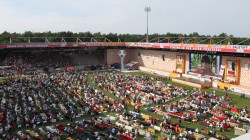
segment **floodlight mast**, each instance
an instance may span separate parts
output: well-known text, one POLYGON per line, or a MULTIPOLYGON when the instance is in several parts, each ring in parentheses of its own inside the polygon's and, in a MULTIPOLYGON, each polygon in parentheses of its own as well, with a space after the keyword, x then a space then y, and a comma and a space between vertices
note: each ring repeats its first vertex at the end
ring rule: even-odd
POLYGON ((145 10, 146 13, 147 11, 147 33, 146 42, 148 42, 148 13, 151 12, 151 8, 148 6, 146 6, 144 10, 145 10))

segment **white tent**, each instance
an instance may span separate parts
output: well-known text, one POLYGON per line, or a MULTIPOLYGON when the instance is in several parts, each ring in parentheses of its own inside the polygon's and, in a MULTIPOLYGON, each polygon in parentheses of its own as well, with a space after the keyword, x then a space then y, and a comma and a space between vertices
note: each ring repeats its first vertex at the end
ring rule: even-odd
POLYGON ((249 140, 250 138, 250 133, 245 133, 247 134, 244 134, 232 139, 233 140, 249 140))

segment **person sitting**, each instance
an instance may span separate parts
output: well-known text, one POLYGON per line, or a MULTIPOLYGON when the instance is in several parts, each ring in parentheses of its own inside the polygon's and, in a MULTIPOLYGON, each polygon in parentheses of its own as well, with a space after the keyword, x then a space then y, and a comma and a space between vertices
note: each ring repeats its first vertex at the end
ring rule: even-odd
POLYGON ((195 133, 199 133, 199 131, 197 127, 195 130, 195 133))

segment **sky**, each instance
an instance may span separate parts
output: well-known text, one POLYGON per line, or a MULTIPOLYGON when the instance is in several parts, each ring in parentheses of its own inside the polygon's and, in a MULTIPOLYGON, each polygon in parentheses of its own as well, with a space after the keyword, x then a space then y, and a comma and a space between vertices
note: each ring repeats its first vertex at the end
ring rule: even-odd
POLYGON ((22 33, 26 31, 39 32, 44 32, 48 31, 57 32, 64 31, 81 32, 85 32, 89 31, 93 33, 98 32, 104 33, 133 34, 145 34, 147 30, 147 14, 144 10, 145 6, 150 6, 152 11, 148 13, 148 22, 149 34, 159 33, 157 34, 174 33, 179 33, 188 34, 196 32, 202 35, 218 35, 223 32, 236 37, 250 37, 250 0, 0 0, 0 33, 5 31, 22 33))

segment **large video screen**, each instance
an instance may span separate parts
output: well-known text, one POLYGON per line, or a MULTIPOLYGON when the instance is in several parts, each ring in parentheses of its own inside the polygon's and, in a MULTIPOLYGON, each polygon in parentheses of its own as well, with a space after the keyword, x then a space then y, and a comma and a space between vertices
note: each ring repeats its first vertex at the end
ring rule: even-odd
POLYGON ((195 54, 191 53, 191 72, 198 73, 202 75, 203 76, 207 75, 210 76, 217 76, 219 74, 220 56, 216 55, 199 54, 195 54))

